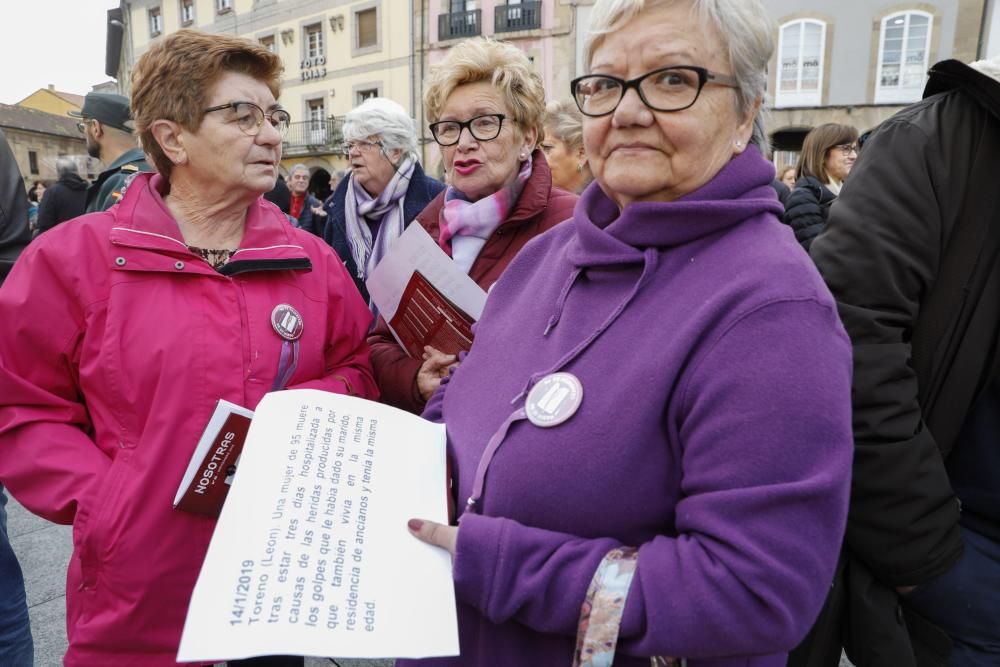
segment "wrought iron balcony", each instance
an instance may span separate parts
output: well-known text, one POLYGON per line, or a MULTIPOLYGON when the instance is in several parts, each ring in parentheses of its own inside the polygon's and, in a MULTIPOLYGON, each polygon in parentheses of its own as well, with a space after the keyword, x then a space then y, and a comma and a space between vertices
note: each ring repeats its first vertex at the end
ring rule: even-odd
POLYGON ((495 33, 537 29, 541 28, 541 17, 542 1, 532 1, 513 4, 496 5, 495 10, 495 33))
POLYGON ((481 35, 481 10, 477 9, 461 12, 440 14, 438 30, 439 40, 472 37, 481 35))
POLYGON ((313 120, 290 123, 289 128, 283 140, 283 152, 284 156, 331 153, 338 152, 343 142, 342 128, 343 118, 331 117, 323 120, 313 120))

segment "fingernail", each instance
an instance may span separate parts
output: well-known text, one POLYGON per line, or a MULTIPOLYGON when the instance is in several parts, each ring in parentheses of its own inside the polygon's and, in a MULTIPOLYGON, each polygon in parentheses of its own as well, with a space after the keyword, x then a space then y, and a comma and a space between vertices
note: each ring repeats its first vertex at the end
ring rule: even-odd
POLYGON ((419 532, 423 525, 423 521, 418 519, 410 519, 407 524, 409 529, 413 532, 419 532))

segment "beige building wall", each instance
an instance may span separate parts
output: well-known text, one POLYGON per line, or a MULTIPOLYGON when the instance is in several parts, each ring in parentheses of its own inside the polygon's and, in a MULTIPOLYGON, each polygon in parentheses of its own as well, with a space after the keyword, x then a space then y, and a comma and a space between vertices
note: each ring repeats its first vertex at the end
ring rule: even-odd
MULTIPOLYGON (((135 0, 121 9, 128 12, 128 25, 124 41, 121 71, 136 61, 155 40, 183 28, 236 35, 257 41, 271 42, 284 65, 280 101, 293 117, 282 165, 285 170, 299 162, 330 170, 346 168, 346 160, 334 150, 334 142, 329 140, 335 133, 337 121, 309 127, 300 124, 308 122, 310 103, 322 102, 323 116, 340 118, 358 104, 361 94, 374 90, 378 95, 391 98, 413 113, 416 83, 412 74, 414 44, 411 33, 410 0, 231 0, 232 9, 221 13, 217 9, 219 0, 194 0, 195 19, 185 26, 181 20, 181 0, 135 0), (376 13, 376 40, 374 46, 358 47, 359 13, 373 9, 376 13), (323 56, 309 59, 306 52, 306 26, 320 25, 323 56), (150 33, 150 11, 159 10, 163 28, 158 36, 150 33), (327 140, 322 146, 312 140, 325 133, 327 140)), ((131 78, 120 71, 119 82, 131 78)))
MULTIPOLYGON (((55 167, 56 158, 63 156, 86 156, 86 146, 83 138, 77 139, 33 132, 17 128, 3 127, 3 132, 15 156, 16 161, 26 187, 30 187, 34 181, 54 182, 57 178, 55 167), (31 153, 35 153, 35 163, 38 168, 35 174, 31 168, 31 153)), ((94 176, 86 173, 85 169, 81 169, 80 175, 85 178, 94 176)))

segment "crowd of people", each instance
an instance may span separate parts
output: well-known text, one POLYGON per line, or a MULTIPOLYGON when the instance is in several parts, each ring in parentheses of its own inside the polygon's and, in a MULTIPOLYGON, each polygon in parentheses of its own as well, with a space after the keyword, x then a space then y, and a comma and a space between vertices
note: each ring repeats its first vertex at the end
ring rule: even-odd
MULTIPOLYGON (((259 43, 184 29, 155 42, 134 66, 131 98, 91 93, 81 112, 89 149, 110 167, 89 187, 67 160, 39 204, 37 238, 30 240, 28 196, 0 134, 0 262, 0 410, 0 481, 30 512, 73 527, 74 550, 67 578, 67 665, 174 665, 188 602, 214 528, 214 519, 171 509, 174 490, 217 399, 254 408, 267 392, 308 387, 385 402, 447 426, 450 499, 459 516, 447 526, 414 516, 407 525, 414 537, 452 555, 461 655, 399 665, 661 665, 834 667, 844 650, 858 666, 1000 665, 1000 449, 1000 354, 1000 201, 992 176, 1000 145, 1000 61, 935 64, 924 99, 874 129, 861 149, 856 127, 822 124, 806 135, 796 166, 769 162, 764 103, 775 30, 757 0, 597 0, 584 50, 585 73, 572 82, 569 99, 550 99, 526 54, 511 44, 482 38, 461 41, 430 69, 423 103, 443 169, 436 180, 418 160, 416 123, 396 101, 370 98, 347 114, 342 130, 349 171, 317 176, 303 163, 277 178, 289 113, 279 104, 281 60, 259 43), (398 344, 364 284, 399 236, 416 222, 488 296, 470 351, 455 356, 429 346, 416 359, 398 344)), ((0 664, 31 665, 23 576, 0 529, 0 664)), ((302 666, 299 656, 264 656, 230 665, 302 666)))

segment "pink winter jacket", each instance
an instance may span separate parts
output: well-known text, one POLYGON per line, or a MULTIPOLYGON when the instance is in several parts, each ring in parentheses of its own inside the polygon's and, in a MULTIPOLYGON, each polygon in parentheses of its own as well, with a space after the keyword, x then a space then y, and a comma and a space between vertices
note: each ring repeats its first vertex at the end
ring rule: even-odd
POLYGON ((0 480, 25 507, 49 520, 73 525, 74 550, 67 577, 68 665, 173 665, 189 599, 216 521, 172 509, 173 498, 193 449, 219 398, 253 408, 272 387, 283 342, 271 325, 272 309, 283 302, 296 307, 304 322, 297 370, 288 385, 377 398, 365 336, 371 317, 339 258, 319 238, 290 226, 275 206, 260 199, 249 208, 243 242, 221 274, 184 246, 177 225, 160 198, 161 176, 140 174, 119 205, 105 212, 86 215, 42 235, 24 252, 0 292, 0 480))

